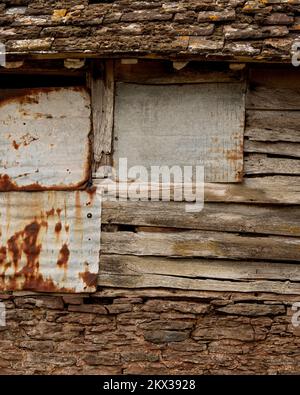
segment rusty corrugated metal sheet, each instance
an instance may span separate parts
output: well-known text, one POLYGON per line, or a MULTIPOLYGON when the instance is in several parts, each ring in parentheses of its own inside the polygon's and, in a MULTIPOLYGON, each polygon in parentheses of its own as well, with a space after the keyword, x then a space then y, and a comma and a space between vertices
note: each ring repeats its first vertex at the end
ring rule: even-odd
POLYGON ((90 98, 85 88, 74 87, 72 88, 50 88, 7 90, 5 99, 1 91, 0 108, 0 191, 23 190, 36 190, 53 189, 57 190, 76 189, 85 183, 88 179, 90 166, 89 162, 90 150, 89 134, 90 130, 90 98))
POLYGON ((18 192, 0 193, 0 290, 32 290, 50 292, 95 292, 99 261, 101 214, 100 196, 95 189, 88 191, 58 192, 54 191, 36 192, 32 193, 18 192))

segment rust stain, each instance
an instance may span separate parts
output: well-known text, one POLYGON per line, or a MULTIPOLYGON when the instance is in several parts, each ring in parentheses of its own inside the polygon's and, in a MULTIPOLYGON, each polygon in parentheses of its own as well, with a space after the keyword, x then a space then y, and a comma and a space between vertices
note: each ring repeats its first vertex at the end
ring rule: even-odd
POLYGON ((55 212, 54 208, 53 208, 50 210, 46 211, 46 213, 47 217, 52 216, 53 216, 55 212))
POLYGON ((0 174, 0 191, 5 191, 3 192, 12 191, 24 191, 22 190, 31 191, 40 191, 45 189, 42 187, 37 183, 30 184, 25 187, 18 186, 14 181, 12 181, 10 177, 6 174, 0 174))
POLYGON ((67 267, 68 262, 70 254, 70 252, 68 247, 66 243, 65 243, 60 250, 59 255, 59 257, 57 261, 57 265, 66 269, 67 267))
POLYGON ((0 265, 4 265, 2 264, 5 263, 7 255, 7 250, 5 246, 1 246, 3 247, 0 247, 0 265))
POLYGON ((14 149, 18 150, 22 144, 25 147, 32 143, 33 142, 39 140, 37 137, 33 137, 28 133, 20 137, 20 141, 18 142, 15 140, 13 140, 12 145, 14 149))
MULTIPOLYGON (((33 198, 34 212, 29 211, 30 220, 27 213, 23 221, 23 215, 19 218, 16 225, 10 230, 11 226, 6 226, 5 242, 0 243, 0 290, 32 290, 44 292, 78 292, 78 288, 85 289, 89 292, 88 288, 95 287, 97 283, 97 268, 92 260, 88 265, 87 259, 79 250, 84 247, 83 234, 83 213, 85 218, 90 214, 89 209, 85 208, 85 204, 90 200, 88 195, 84 192, 77 191, 71 194, 73 211, 67 221, 67 198, 64 194, 59 198, 46 198, 39 203, 39 193, 27 195, 29 199, 33 198), (74 246, 74 252, 71 247, 73 242, 73 232, 70 236, 68 232, 74 227, 76 231, 76 244, 78 239, 79 246, 74 246), (76 287, 73 278, 66 278, 70 270, 74 270, 71 261, 75 266, 77 280, 76 287), (79 267, 76 271, 76 265, 79 258, 81 265, 86 262, 84 267, 79 267), (46 271, 45 265, 49 266, 52 270, 46 271), (49 234, 50 229, 52 234, 49 234)), ((16 207, 16 202, 10 198, 20 194, 7 194, 7 207, 4 216, 6 225, 11 222, 10 207, 16 207)), ((94 196, 97 188, 93 188, 88 194, 94 196)), ((8 175, 4 180, 9 181, 8 175)), ((26 199, 26 194, 21 194, 26 199)), ((88 238, 87 243, 92 239, 88 238)), ((91 250, 92 255, 95 250, 91 250)))
POLYGON ((226 158, 229 162, 230 160, 234 161, 237 161, 242 159, 243 157, 242 153, 235 150, 227 150, 226 154, 226 158))
MULTIPOLYGON (((0 264, 3 265, 7 259, 7 252, 11 255, 14 266, 14 274, 10 276, 5 275, 2 270, 0 277, 0 287, 4 290, 12 290, 21 289, 36 290, 48 292, 74 292, 74 289, 72 289, 57 287, 51 278, 46 278, 39 272, 39 258, 42 247, 42 245, 38 243, 38 236, 42 226, 46 226, 48 224, 44 221, 39 222, 36 220, 25 226, 23 230, 15 233, 8 241, 8 247, 1 246, 0 251, 0 264), (18 270, 18 265, 23 253, 26 257, 26 265, 20 270, 18 270)), ((60 257, 57 263, 60 267, 66 265, 70 254, 68 247, 65 244, 60 251, 60 257)), ((5 270, 12 264, 9 260, 5 265, 5 270)))
POLYGON ((27 146, 33 142, 39 140, 37 137, 34 137, 32 136, 28 133, 24 135, 19 139, 21 139, 21 143, 25 146, 27 146))
POLYGON ((59 191, 63 190, 68 191, 72 191, 82 189, 84 189, 86 181, 83 182, 85 183, 74 184, 70 184, 67 186, 63 186, 55 185, 47 187, 43 187, 38 183, 34 183, 24 186, 20 186, 15 182, 6 174, 0 174, 0 192, 21 191, 26 191, 30 192, 37 191, 59 191))
MULTIPOLYGON (((42 93, 46 93, 44 94, 50 93, 64 89, 60 87, 44 87, 42 88, 31 88, 15 90, 9 93, 8 97, 0 99, 0 107, 7 104, 16 102, 19 104, 38 104, 39 102, 37 94, 42 93)), ((80 86, 76 86, 67 88, 75 92, 82 92, 87 89, 80 86)))
POLYGON ((60 232, 62 229, 62 223, 61 222, 57 222, 55 226, 55 231, 56 233, 60 233, 60 232))
POLYGON ((97 187, 96 186, 92 186, 92 187, 86 189, 86 191, 88 194, 90 198, 90 202, 87 203, 87 205, 90 205, 93 201, 97 191, 97 187))
POLYGON ((78 225, 79 228, 82 228, 82 221, 81 208, 81 204, 80 195, 79 191, 76 191, 75 194, 75 215, 76 221, 78 225))
POLYGON ((87 287, 96 287, 97 285, 97 279, 98 275, 95 273, 90 273, 87 269, 86 271, 79 273, 79 277, 82 279, 86 286, 87 287))
POLYGON ((14 148, 14 149, 18 150, 20 145, 21 144, 17 144, 17 143, 14 139, 12 144, 14 148))
POLYGON ((21 258, 22 254, 22 246, 23 248, 22 237, 23 233, 22 232, 18 232, 12 236, 11 237, 7 242, 8 250, 10 256, 11 254, 13 265, 14 263, 14 270, 16 271, 18 267, 18 263, 21 258))

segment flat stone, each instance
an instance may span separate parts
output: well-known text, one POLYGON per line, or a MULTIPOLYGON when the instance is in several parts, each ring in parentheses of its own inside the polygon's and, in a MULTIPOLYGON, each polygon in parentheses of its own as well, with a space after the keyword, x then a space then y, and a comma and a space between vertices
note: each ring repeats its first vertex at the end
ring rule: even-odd
POLYGON ((189 43, 188 50, 192 52, 205 51, 209 51, 222 50, 224 44, 224 40, 214 40, 198 37, 191 37, 189 41, 189 43))
POLYGON ((23 51, 27 52, 30 51, 34 51, 49 50, 54 40, 54 38, 46 38, 42 39, 31 39, 33 40, 28 39, 11 41, 8 41, 7 45, 11 51, 21 52, 23 51))
POLYGON ((229 314, 244 316, 257 316, 274 315, 278 315, 285 314, 285 307, 282 305, 270 305, 260 304, 240 303, 232 304, 219 308, 218 307, 217 311, 229 314))
POLYGON ((207 11, 199 12, 198 15, 198 22, 215 22, 228 21, 232 21, 236 19, 236 15, 234 10, 225 10, 223 11, 217 12, 211 11, 207 11))
POLYGON ((144 334, 145 340, 150 341, 148 342, 159 343, 178 342, 182 341, 188 338, 190 333, 186 332, 178 331, 158 330, 154 330, 156 331, 145 331, 144 334))
POLYGON ((139 11, 127 12, 129 13, 124 13, 121 18, 121 21, 125 22, 144 21, 162 21, 171 20, 172 18, 172 14, 166 13, 162 13, 158 11, 148 10, 137 10, 139 11))

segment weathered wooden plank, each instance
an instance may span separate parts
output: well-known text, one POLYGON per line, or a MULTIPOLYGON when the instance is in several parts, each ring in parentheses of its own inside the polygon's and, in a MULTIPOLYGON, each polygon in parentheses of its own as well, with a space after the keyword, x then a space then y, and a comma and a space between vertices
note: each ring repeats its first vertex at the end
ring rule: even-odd
POLYGON ((267 86, 271 88, 281 88, 296 89, 300 89, 300 82, 299 69, 291 64, 287 67, 287 65, 272 65, 272 66, 260 64, 260 65, 251 66, 249 76, 249 84, 256 86, 267 86))
POLYGON ((164 232, 140 232, 136 233, 130 232, 126 232, 102 233, 102 254, 109 254, 151 256, 188 257, 195 257, 227 259, 275 260, 282 261, 300 261, 300 238, 275 236, 263 237, 258 237, 242 236, 238 234, 204 231, 185 231, 183 232, 172 232, 168 233, 164 232))
POLYGON ((109 273, 102 273, 98 278, 98 286, 103 287, 141 288, 160 288, 179 289, 187 291, 207 291, 230 292, 244 292, 248 293, 255 292, 269 292, 282 295, 291 294, 300 294, 300 284, 296 283, 275 281, 261 281, 241 282, 218 280, 206 280, 183 278, 174 276, 146 275, 134 276, 126 275, 122 276, 109 273))
POLYGON ((135 64, 123 64, 119 61, 116 62, 115 69, 115 80, 123 82, 145 84, 157 84, 161 85, 166 84, 201 83, 216 83, 235 82, 240 81, 243 77, 243 72, 235 72, 229 69, 217 69, 212 66, 208 68, 202 65, 190 63, 181 70, 175 70, 172 66, 171 62, 161 62, 139 60, 139 62, 135 64))
MULTIPOLYGON (((248 203, 283 204, 300 204, 300 177, 294 176, 266 176, 262 177, 244 178, 243 182, 234 184, 230 183, 205 183, 205 201, 210 202, 225 202, 248 203)), ((127 200, 128 196, 128 184, 122 183, 113 186, 106 180, 98 179, 94 179, 94 184, 98 186, 99 190, 102 189, 106 199, 114 199, 119 198, 127 200)), ((151 184, 153 194, 156 190, 161 194, 162 190, 170 190, 170 200, 174 199, 174 191, 182 191, 182 184, 172 185, 151 184)), ((140 183, 141 197, 147 196, 147 201, 150 197, 150 185, 147 183, 140 183)), ((185 185, 185 191, 192 188, 187 185, 185 185)))
POLYGON ((246 124, 245 135, 250 140, 274 142, 279 141, 294 142, 292 143, 300 142, 300 133, 299 128, 300 112, 296 111, 271 111, 267 110, 263 111, 249 110, 246 113, 246 124))
POLYGON ((297 264, 284 263, 264 262, 222 260, 204 259, 178 259, 154 257, 145 257, 126 255, 101 255, 100 278, 102 273, 110 273, 122 276, 126 275, 137 276, 150 274, 191 278, 199 278, 244 281, 261 280, 300 281, 300 266, 297 264))
POLYGON ((296 159, 283 158, 277 157, 269 157, 263 154, 250 154, 245 157, 244 162, 244 173, 249 175, 254 174, 295 174, 300 175, 300 160, 296 159))
POLYGON ((246 97, 246 109, 257 109, 280 110, 300 110, 300 88, 296 89, 286 88, 278 88, 262 86, 256 86, 249 89, 246 97))
POLYGON ((205 180, 211 182, 241 182, 243 162, 244 101, 244 83, 224 84, 172 85, 165 86, 143 85, 117 83, 114 132, 114 162, 118 169, 119 158, 127 158, 129 168, 142 165, 149 170, 153 166, 178 166, 182 169, 186 166, 204 166, 205 172, 205 180))
MULTIPOLYGON (((155 294, 151 291, 144 290, 144 295, 151 296, 158 296, 160 287, 190 290, 225 291, 234 292, 273 292, 281 294, 291 294, 300 292, 300 285, 294 282, 300 280, 300 270, 299 265, 283 263, 219 261, 214 260, 184 259, 169 259, 150 257, 120 256, 113 256, 101 255, 101 269, 98 278, 98 285, 122 288, 139 288, 156 287, 155 294), (212 281, 213 279, 223 281, 212 281)), ((216 297, 216 295, 206 294, 201 297, 216 297)))
POLYGON ((275 155, 292 156, 290 157, 300 158, 300 143, 278 142, 267 142, 248 140, 244 140, 244 152, 251 153, 263 153, 275 155))
POLYGON ((140 226, 178 228, 208 230, 236 232, 242 232, 300 236, 300 206, 285 207, 285 206, 278 207, 223 203, 206 203, 203 210, 197 213, 186 212, 184 203, 180 202, 166 202, 142 201, 138 202, 128 201, 117 201, 113 202, 107 201, 103 203, 102 224, 116 224, 140 226))
POLYGON ((112 136, 114 112, 114 73, 113 60, 108 60, 105 62, 104 77, 97 75, 92 79, 91 84, 92 104, 94 139, 94 159, 96 162, 100 162, 103 154, 110 154, 112 150, 112 136))

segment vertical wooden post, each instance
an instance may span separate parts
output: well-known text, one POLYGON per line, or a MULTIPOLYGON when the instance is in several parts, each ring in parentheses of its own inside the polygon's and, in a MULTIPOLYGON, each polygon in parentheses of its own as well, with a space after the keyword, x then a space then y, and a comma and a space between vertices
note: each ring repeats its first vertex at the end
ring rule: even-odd
POLYGON ((93 134, 93 153, 94 157, 93 172, 96 172, 100 165, 111 164, 112 142, 114 115, 114 60, 106 60, 103 64, 98 66, 94 65, 91 78, 91 100, 92 112, 93 134))

